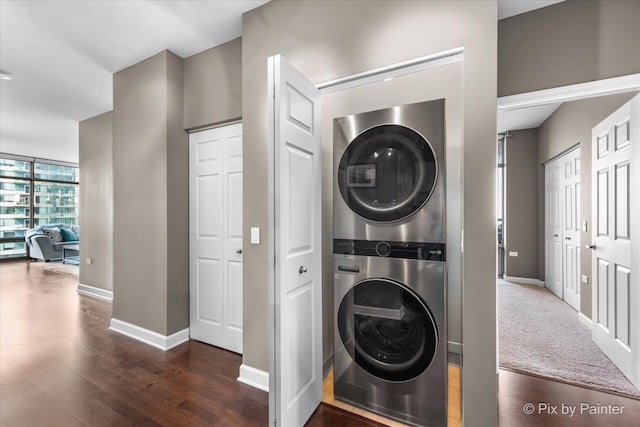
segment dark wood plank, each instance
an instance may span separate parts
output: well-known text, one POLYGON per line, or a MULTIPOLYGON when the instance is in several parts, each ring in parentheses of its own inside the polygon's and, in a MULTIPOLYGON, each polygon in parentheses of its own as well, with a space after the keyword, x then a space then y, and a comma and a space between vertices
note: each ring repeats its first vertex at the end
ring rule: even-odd
POLYGON ((109 330, 111 303, 76 293, 77 279, 29 267, 28 262, 0 263, 2 355, 2 402, 1 425, 20 425, 154 426, 267 425, 268 398, 266 393, 240 383, 236 380, 242 356, 196 342, 189 342, 165 353, 109 330))
POLYGON ((368 419, 340 408, 323 403, 321 403, 314 413, 310 420, 306 424, 307 427, 351 427, 368 426, 373 427, 386 426, 384 424, 368 419))
MULTIPOLYGON (((212 426, 268 426, 268 394, 236 381, 242 356, 192 340, 166 353, 109 330, 111 303, 76 293, 77 279, 31 267, 27 262, 0 263, 0 340, 2 347, 0 366, 0 426, 212 426)), ((501 427, 637 426, 640 419, 640 401, 617 396, 506 371, 500 371, 499 420, 501 427), (542 402, 561 407, 562 403, 579 407, 580 403, 624 406, 621 415, 559 414, 525 414, 522 408, 527 401, 537 405, 542 402)), ((321 405, 308 422, 308 426, 377 426, 381 425, 338 408, 321 405)))
POLYGON ((528 427, 538 426, 561 427, 577 426, 582 427, 637 427, 640 423, 640 401, 634 399, 606 393, 509 371, 501 370, 499 376, 499 425, 504 427, 515 426, 528 427), (532 414, 525 414, 525 405, 532 405, 532 414), (619 408, 620 414, 613 413, 614 408, 619 408), (591 413, 592 409, 600 413, 591 413))

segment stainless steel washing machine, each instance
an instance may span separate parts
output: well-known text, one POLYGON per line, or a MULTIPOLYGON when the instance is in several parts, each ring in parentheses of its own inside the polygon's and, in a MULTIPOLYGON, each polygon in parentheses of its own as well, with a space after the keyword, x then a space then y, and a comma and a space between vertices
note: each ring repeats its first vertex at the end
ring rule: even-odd
POLYGON ((336 398, 408 424, 420 426, 447 426, 446 287, 445 244, 413 242, 393 243, 382 241, 336 239, 334 243, 334 301, 335 319, 334 354, 334 394, 336 398))
POLYGON ((445 242, 444 138, 444 99, 430 101, 352 115, 334 120, 334 238, 390 241, 445 242))

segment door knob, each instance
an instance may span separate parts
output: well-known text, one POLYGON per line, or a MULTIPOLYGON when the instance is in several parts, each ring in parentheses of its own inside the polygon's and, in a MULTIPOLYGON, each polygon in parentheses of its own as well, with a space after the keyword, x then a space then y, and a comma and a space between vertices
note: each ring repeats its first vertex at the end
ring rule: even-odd
POLYGON ((565 237, 565 240, 571 240, 571 238, 569 237, 565 237))
POLYGON ((237 255, 242 254, 242 249, 237 249, 236 252, 237 255))
POLYGON ((596 248, 596 245, 594 244, 590 245, 586 245, 587 248, 593 250, 597 249, 596 248))
POLYGON ((554 234, 553 237, 558 237, 558 235, 556 234, 554 234))
POLYGON ((300 275, 301 274, 306 273, 308 271, 306 267, 302 266, 300 266, 298 271, 300 275))

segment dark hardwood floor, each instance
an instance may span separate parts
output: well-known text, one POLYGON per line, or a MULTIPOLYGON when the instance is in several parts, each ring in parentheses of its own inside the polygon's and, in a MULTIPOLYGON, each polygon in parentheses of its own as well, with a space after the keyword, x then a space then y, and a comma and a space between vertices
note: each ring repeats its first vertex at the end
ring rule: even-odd
MULTIPOLYGON (((194 341, 189 342, 165 352, 110 331, 111 303, 76 293, 77 278, 29 267, 27 262, 0 263, 0 380, 0 423, 1 427, 69 426, 267 426, 268 398, 265 393, 236 381, 241 360, 239 355, 194 341)), ((509 372, 500 371, 499 421, 500 427, 557 426, 640 426, 640 401, 624 398, 509 372), (584 403, 594 405, 624 405, 621 415, 580 415, 524 414, 523 407, 528 401, 533 403, 546 402, 552 405, 577 405, 584 403)), ((333 407, 321 405, 309 421, 308 426, 377 426, 381 425, 333 407)))
POLYGON ((536 426, 563 427, 640 427, 640 400, 605 393, 558 382, 512 372, 501 370, 499 377, 499 403, 498 414, 500 426, 532 427, 536 426), (528 415, 525 410, 533 413, 528 415))
MULTIPOLYGON (((191 340, 167 353, 108 330, 112 303, 76 293, 77 278, 29 267, 27 262, 0 263, 0 343, 1 349, 0 372, 0 423, 1 427, 63 426, 266 426, 268 415, 268 394, 238 382, 237 378, 241 359, 239 355, 191 340)), ((380 425, 336 408, 320 405, 309 422, 311 426, 343 426, 380 425)))

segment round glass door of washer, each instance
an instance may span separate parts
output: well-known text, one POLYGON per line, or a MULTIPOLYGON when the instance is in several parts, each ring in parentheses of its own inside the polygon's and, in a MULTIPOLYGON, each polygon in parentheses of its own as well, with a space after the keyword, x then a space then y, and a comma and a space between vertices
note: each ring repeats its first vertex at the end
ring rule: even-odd
POLYGON ((394 222, 408 217, 422 208, 431 195, 435 187, 437 175, 437 164, 433 150, 428 141, 417 132, 405 126, 394 124, 385 124, 368 129, 356 137, 348 146, 343 154, 338 167, 337 178, 339 190, 344 200, 353 212, 365 219, 375 222, 394 222))
POLYGON ((346 350, 356 364, 373 376, 389 381, 396 382, 411 380, 422 374, 432 362, 437 348, 437 328, 429 310, 418 295, 404 285, 389 279, 367 279, 357 284, 349 290, 341 302, 338 312, 338 331, 346 350))

